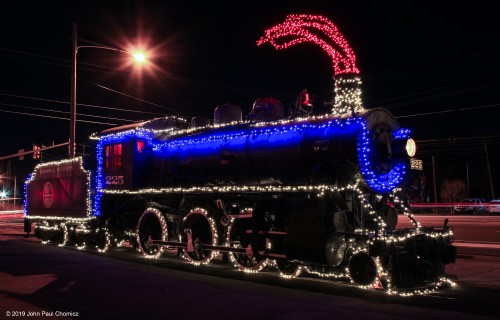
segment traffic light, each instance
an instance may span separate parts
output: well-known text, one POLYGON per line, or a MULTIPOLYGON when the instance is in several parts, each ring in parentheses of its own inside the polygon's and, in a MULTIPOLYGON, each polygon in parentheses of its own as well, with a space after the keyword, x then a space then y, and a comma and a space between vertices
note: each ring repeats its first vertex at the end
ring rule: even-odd
POLYGON ((39 159, 40 157, 40 152, 41 154, 40 147, 34 144, 33 145, 33 159, 39 159))

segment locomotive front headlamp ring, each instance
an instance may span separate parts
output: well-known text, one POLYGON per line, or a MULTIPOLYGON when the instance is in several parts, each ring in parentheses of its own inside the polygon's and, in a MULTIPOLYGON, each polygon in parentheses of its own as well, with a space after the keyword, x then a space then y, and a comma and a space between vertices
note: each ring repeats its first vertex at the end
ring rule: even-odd
POLYGON ((409 157, 414 157, 416 153, 416 145, 415 141, 411 138, 409 138, 406 143, 406 148, 405 148, 407 153, 409 157))

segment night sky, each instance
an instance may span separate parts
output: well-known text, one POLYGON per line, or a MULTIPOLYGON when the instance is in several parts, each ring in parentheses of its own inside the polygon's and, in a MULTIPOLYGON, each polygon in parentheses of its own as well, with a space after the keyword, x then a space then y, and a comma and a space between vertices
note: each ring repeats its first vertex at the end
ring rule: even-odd
MULTIPOLYGON (((81 49, 78 55, 77 119, 95 122, 77 122, 77 143, 86 143, 90 134, 110 127, 169 114, 177 114, 186 118, 199 115, 212 118, 214 107, 228 102, 239 105, 247 115, 255 98, 271 96, 281 99, 285 105, 292 102, 303 88, 313 94, 316 111, 333 97, 333 72, 330 58, 317 46, 305 43, 279 52, 269 45, 257 47, 256 42, 266 29, 284 21, 288 13, 320 14, 334 22, 355 51, 363 83, 363 99, 366 108, 385 107, 393 113, 402 126, 411 128, 417 141, 422 141, 420 156, 427 164, 432 154, 441 160, 442 166, 449 167, 447 160, 459 162, 456 176, 463 177, 463 163, 477 161, 483 173, 485 151, 489 151, 491 166, 499 158, 500 148, 499 110, 500 106, 500 33, 496 7, 489 1, 458 2, 452 1, 332 1, 3 1, 0 5, 0 99, 1 135, 0 156, 16 153, 19 148, 31 149, 33 144, 65 143, 69 135, 69 116, 72 22, 77 22, 79 45, 105 45, 126 50, 140 42, 149 48, 151 64, 141 72, 126 63, 127 56, 118 52, 95 49, 81 49)), ((488 184, 477 187, 477 192, 487 196, 488 184)), ((61 150, 54 158, 66 156, 68 150, 61 150)))

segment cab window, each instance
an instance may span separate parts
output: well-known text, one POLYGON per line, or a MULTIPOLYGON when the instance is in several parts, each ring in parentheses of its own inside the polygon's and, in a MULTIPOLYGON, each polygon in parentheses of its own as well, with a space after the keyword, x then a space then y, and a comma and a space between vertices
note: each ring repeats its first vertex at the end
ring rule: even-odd
POLYGON ((122 144, 111 144, 113 145, 109 145, 105 146, 105 151, 104 168, 106 169, 121 168, 122 164, 122 144))
POLYGON ((140 153, 144 153, 145 149, 145 141, 139 140, 136 142, 137 152, 140 153))

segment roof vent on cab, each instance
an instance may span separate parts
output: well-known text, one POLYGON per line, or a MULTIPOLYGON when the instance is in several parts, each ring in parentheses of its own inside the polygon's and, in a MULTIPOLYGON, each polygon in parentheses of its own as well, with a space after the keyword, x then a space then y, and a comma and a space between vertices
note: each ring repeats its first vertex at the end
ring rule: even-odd
POLYGON ((208 118, 201 116, 196 116, 191 118, 191 128, 195 128, 206 127, 210 125, 210 121, 208 118))
POLYGON ((214 124, 221 124, 225 123, 238 122, 242 121, 242 111, 240 107, 239 106, 228 103, 216 107, 214 111, 214 124))
POLYGON ((185 120, 180 118, 174 117, 168 117, 164 118, 159 118, 155 119, 146 122, 140 127, 147 130, 158 130, 179 129, 183 129, 187 127, 189 123, 185 120))

